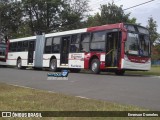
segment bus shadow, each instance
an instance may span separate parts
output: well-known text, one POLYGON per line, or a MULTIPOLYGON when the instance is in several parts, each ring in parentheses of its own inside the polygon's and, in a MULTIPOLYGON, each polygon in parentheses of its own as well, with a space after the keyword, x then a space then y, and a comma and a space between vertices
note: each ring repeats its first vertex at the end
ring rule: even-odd
POLYGON ((101 75, 99 76, 103 75, 110 76, 114 76, 118 77, 116 76, 121 77, 146 77, 150 75, 135 74, 137 73, 134 74, 132 73, 133 74, 126 73, 123 75, 117 75, 113 72, 100 72, 100 74, 95 74, 90 71, 82 71, 79 73, 77 74, 84 74, 97 75, 101 75))
MULTIPOLYGON (((118 77, 116 76, 121 77, 146 77, 150 75, 135 74, 137 73, 134 74, 134 73, 129 74, 131 73, 126 73, 123 75, 117 75, 113 72, 100 72, 100 74, 95 74, 88 70, 82 70, 78 73, 77 73, 69 71, 69 74, 86 74, 91 75, 102 76, 106 75, 107 76, 113 76, 118 77)), ((35 71, 39 72, 37 71, 46 72, 53 72, 51 71, 47 68, 42 68, 44 69, 38 68, 40 69, 36 68, 29 67, 25 69, 16 69, 18 68, 11 66, 13 67, 9 66, 0 66, 0 69, 13 69, 17 70, 30 71, 35 71)), ((59 69, 55 72, 60 72, 65 69, 59 69)))

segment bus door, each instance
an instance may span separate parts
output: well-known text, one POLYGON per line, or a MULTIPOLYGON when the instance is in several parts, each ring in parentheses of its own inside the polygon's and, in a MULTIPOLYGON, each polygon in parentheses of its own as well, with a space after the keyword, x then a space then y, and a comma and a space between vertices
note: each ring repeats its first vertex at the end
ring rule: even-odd
POLYGON ((106 55, 105 66, 111 68, 117 68, 118 66, 119 57, 120 51, 120 43, 119 45, 120 41, 119 36, 119 32, 110 32, 106 34, 108 35, 107 36, 106 39, 107 37, 106 44, 106 55))
POLYGON ((62 37, 61 45, 61 49, 60 60, 60 64, 63 65, 68 65, 68 62, 69 50, 70 36, 64 36, 66 37, 62 37))
POLYGON ((29 43, 28 48, 28 64, 32 64, 33 62, 33 57, 35 44, 35 41, 29 41, 28 45, 29 43))

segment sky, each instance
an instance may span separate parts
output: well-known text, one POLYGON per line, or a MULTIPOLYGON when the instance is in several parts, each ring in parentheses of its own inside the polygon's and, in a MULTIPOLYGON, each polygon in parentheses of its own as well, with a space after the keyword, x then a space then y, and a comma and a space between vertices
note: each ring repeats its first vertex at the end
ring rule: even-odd
MULTIPOLYGON (((146 26, 148 22, 148 18, 152 16, 155 21, 156 21, 158 26, 157 28, 157 32, 160 33, 160 0, 155 0, 151 2, 145 4, 131 9, 125 10, 125 13, 131 13, 130 16, 131 18, 134 17, 137 19, 137 23, 141 23, 142 26, 146 26)), ((124 6, 122 8, 124 9, 140 4, 151 0, 114 0, 114 1, 115 4, 119 6, 122 5, 124 6)), ((109 2, 111 3, 113 0, 90 0, 89 3, 89 5, 92 10, 92 11, 89 13, 93 15, 97 12, 101 12, 99 11, 100 5, 107 4, 109 2)))

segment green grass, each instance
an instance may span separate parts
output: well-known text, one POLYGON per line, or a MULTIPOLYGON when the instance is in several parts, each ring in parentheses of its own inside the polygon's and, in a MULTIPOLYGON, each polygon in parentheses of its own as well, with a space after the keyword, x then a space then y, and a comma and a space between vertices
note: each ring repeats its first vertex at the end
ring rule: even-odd
POLYGON ((126 71, 125 75, 126 74, 133 74, 146 75, 155 75, 160 76, 160 66, 153 66, 152 65, 151 70, 147 71, 126 71))
MULTIPOLYGON (((147 109, 142 108, 135 106, 127 105, 123 105, 115 103, 104 101, 95 100, 78 98, 77 97, 69 96, 57 93, 53 93, 45 91, 39 90, 29 89, 20 87, 16 87, 11 85, 3 84, 5 83, 0 83, 0 111, 150 111, 147 109)), ((101 118, 103 117, 95 118, 91 118, 87 117, 89 118, 84 118, 82 119, 89 120, 93 120, 91 119, 100 120, 105 120, 103 119, 112 120, 138 120, 153 120, 150 118, 101 118)), ((83 118, 76 118, 72 117, 70 118, 64 117, 66 118, 38 118, 36 119, 56 120, 72 120, 77 119, 75 120, 80 120, 83 118)), ((22 119, 26 119, 24 118, 19 118, 22 119)))

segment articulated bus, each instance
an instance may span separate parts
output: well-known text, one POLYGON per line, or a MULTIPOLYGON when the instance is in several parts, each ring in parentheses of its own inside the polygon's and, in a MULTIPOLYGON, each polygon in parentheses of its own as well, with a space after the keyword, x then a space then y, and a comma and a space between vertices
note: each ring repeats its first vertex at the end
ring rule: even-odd
POLYGON ((90 69, 93 73, 97 74, 101 71, 110 71, 114 72, 118 75, 123 75, 126 70, 138 70, 145 71, 150 70, 151 64, 151 53, 150 44, 149 33, 147 29, 141 26, 131 24, 117 23, 118 24, 113 24, 93 27, 75 30, 46 34, 35 36, 10 40, 9 50, 8 55, 7 64, 17 66, 18 69, 22 69, 30 66, 34 68, 48 68, 52 71, 55 71, 60 68, 66 69, 70 69, 71 71, 78 72, 82 69, 90 69))
POLYGON ((3 65, 8 65, 6 64, 8 49, 8 43, 9 45, 7 38, 6 39, 1 37, 0 38, 0 66, 3 65))

